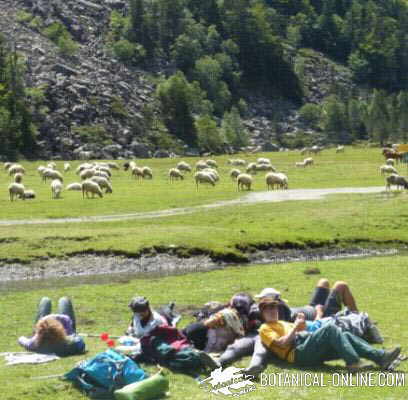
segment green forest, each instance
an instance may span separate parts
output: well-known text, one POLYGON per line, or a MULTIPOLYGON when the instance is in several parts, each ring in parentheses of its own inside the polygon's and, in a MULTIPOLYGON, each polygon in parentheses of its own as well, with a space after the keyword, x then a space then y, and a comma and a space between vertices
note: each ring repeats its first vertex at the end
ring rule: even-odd
MULTIPOLYGON (((124 64, 144 70, 155 78, 155 92, 153 101, 143 109, 143 132, 148 132, 157 147, 174 148, 182 142, 203 152, 223 153, 229 149, 238 150, 248 144, 248 132, 241 120, 248 117, 248 93, 261 93, 265 98, 284 99, 298 109, 300 121, 315 132, 321 142, 346 144, 362 140, 369 140, 377 143, 406 142, 408 133, 408 2, 404 0, 129 0, 124 11, 112 10, 104 39, 105 47, 124 64), (348 91, 333 89, 322 101, 313 103, 306 102, 304 65, 294 61, 309 48, 351 71, 354 88, 348 91)), ((0 129, 1 153, 13 160, 20 154, 27 157, 35 156, 35 110, 42 97, 40 88, 24 88, 24 63, 5 41, 0 39, 0 129)), ((53 23, 42 32, 61 47, 61 54, 73 55, 79 47, 61 23, 53 23)), ((289 141, 277 133, 276 141, 279 146, 292 147, 305 145, 302 135, 289 141)))

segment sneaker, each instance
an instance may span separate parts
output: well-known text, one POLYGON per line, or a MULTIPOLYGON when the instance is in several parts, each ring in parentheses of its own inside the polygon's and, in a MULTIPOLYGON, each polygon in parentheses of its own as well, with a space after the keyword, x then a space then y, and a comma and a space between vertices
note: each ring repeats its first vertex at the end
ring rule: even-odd
POLYGON ((378 364, 383 370, 387 370, 390 366, 398 357, 401 351, 401 347, 398 346, 394 348, 394 349, 386 351, 382 359, 378 364))
POLYGON ((199 350, 197 352, 203 365, 206 367, 207 367, 212 370, 216 369, 221 367, 220 363, 217 361, 207 353, 203 351, 199 350))

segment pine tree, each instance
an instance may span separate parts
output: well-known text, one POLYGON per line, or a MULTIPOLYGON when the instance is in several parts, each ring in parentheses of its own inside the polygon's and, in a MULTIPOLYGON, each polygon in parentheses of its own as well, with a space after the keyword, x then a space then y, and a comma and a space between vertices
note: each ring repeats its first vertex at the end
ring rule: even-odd
POLYGON ((368 129, 370 134, 371 140, 379 142, 382 146, 388 138, 389 134, 389 115, 387 110, 387 106, 386 95, 384 91, 380 90, 375 90, 368 110, 368 129))

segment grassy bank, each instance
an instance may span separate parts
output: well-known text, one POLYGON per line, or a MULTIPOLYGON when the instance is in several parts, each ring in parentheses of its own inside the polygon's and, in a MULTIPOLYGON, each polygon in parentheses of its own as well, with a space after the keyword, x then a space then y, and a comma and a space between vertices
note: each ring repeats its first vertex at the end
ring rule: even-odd
POLYGON ((4 261, 21 261, 25 262, 42 257, 66 256, 71 254, 101 252, 120 253, 135 256, 143 249, 155 246, 167 246, 172 245, 190 249, 198 248, 222 257, 230 255, 231 259, 242 257, 241 249, 253 244, 279 244, 284 247, 314 246, 327 245, 353 246, 362 242, 394 246, 397 242, 408 243, 406 200, 407 193, 381 193, 368 195, 332 195, 318 201, 292 201, 277 203, 265 203, 227 207, 197 212, 193 214, 151 219, 107 222, 45 225, 8 226, 0 228, 0 258, 4 261))
MULTIPOLYGON (((188 311, 210 300, 227 301, 234 292, 247 291, 254 294, 267 285, 280 289, 291 304, 296 305, 306 303, 316 280, 326 276, 332 283, 336 280, 347 280, 356 296, 359 308, 369 313, 377 323, 386 340, 385 347, 401 344, 405 350, 408 345, 408 335, 405 322, 408 316, 406 311, 408 276, 408 257, 395 256, 366 259, 256 266, 252 267, 236 267, 218 271, 157 279, 142 280, 106 285, 35 291, 22 293, 7 293, 2 295, 0 321, 0 352, 20 350, 15 340, 20 334, 30 334, 36 303, 44 294, 55 300, 62 295, 70 295, 76 306, 79 330, 88 333, 107 331, 112 334, 121 334, 128 324, 130 316, 127 307, 129 299, 136 294, 147 295, 155 306, 174 300, 185 316, 179 326, 189 323, 190 319, 188 311), (318 267, 322 274, 312 276, 304 274, 304 270, 311 266, 318 267)), ((39 400, 69 400, 85 398, 68 384, 54 380, 32 380, 31 377, 63 373, 84 357, 72 357, 46 365, 5 367, 0 363, 0 380, 2 384, 2 400, 26 399, 39 400)), ((317 399, 406 399, 406 387, 335 387, 331 385, 324 387, 262 387, 258 385, 256 391, 242 397, 247 399, 282 398, 317 399)), ((177 374, 170 374, 170 399, 202 399, 215 398, 202 391, 193 379, 177 374)), ((318 373, 323 372, 326 384, 334 372, 346 372, 341 361, 311 371, 318 373)), ((267 373, 278 372, 300 373, 304 372, 280 362, 268 367, 267 373)), ((103 349, 102 344, 96 339, 87 339, 88 357, 103 349)), ((408 362, 401 364, 399 371, 408 372, 408 362)), ((235 365, 242 367, 247 366, 248 358, 235 365)))

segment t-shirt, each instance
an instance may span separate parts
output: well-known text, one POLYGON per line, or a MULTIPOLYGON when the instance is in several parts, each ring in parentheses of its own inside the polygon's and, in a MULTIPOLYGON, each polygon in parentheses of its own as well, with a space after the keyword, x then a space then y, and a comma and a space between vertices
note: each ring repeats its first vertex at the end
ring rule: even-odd
POLYGON ((161 326, 167 326, 168 324, 165 318, 155 311, 153 311, 149 319, 143 326, 140 318, 137 313, 134 314, 132 322, 132 328, 128 331, 129 334, 138 338, 141 338, 150 334, 156 327, 161 326))
POLYGON ((281 359, 286 360, 292 363, 294 362, 294 346, 290 344, 284 347, 278 346, 274 343, 274 341, 290 333, 294 327, 295 324, 280 320, 272 323, 265 323, 260 326, 259 332, 261 340, 264 345, 281 359))

